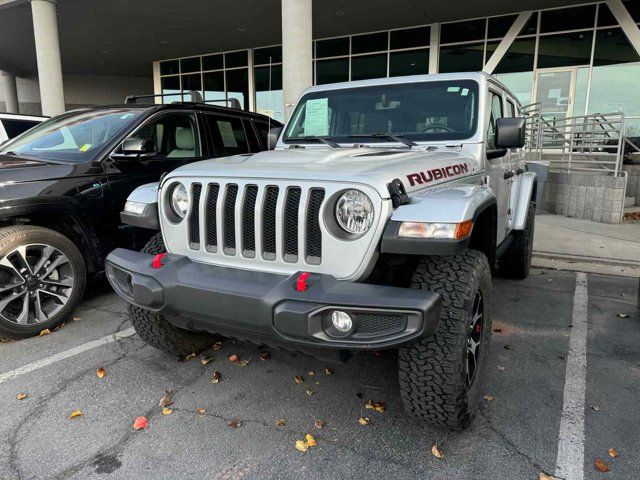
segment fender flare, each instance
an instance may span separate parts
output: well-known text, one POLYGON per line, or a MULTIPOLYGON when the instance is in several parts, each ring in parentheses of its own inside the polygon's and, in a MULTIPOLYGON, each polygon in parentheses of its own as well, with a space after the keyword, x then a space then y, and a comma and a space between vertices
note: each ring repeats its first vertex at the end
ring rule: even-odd
POLYGON ((457 184, 448 187, 422 192, 420 196, 412 198, 409 204, 398 207, 394 212, 384 231, 381 246, 381 253, 425 256, 434 255, 457 255, 466 250, 473 235, 473 229, 470 235, 460 240, 444 239, 428 239, 400 237, 399 230, 402 223, 408 221, 430 223, 460 223, 471 219, 475 223, 479 216, 488 209, 497 205, 495 194, 490 187, 477 185, 463 185, 457 184))
POLYGON ((513 218, 512 230, 521 231, 525 229, 529 205, 532 201, 535 202, 535 195, 537 188, 537 177, 535 172, 525 172, 518 176, 519 187, 514 190, 516 196, 515 203, 516 206, 513 218))

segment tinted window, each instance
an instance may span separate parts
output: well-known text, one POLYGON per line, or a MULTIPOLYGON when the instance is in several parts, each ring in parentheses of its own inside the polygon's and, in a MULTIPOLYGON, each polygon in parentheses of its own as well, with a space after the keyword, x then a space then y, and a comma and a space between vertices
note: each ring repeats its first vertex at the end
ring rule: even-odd
POLYGON ((489 18, 488 23, 488 27, 487 38, 500 38, 506 35, 508 31, 511 27, 518 15, 508 15, 497 17, 489 18))
POLYGON ((351 66, 351 80, 362 80, 374 78, 381 78, 387 76, 387 54, 379 54, 375 55, 371 55, 352 57, 351 66))
POLYGON ((596 41, 593 66, 599 66, 640 61, 640 57, 628 40, 626 36, 620 28, 614 28, 616 29, 598 30, 596 36, 596 41))
POLYGON ((496 150, 496 123, 498 119, 503 117, 502 101, 502 97, 495 93, 491 92, 491 109, 488 129, 487 136, 487 150, 496 150))
POLYGON ((248 54, 247 50, 238 51, 229 53, 225 53, 225 68, 229 68, 247 66, 248 58, 248 54))
POLYGON ((257 152, 261 150, 259 142, 250 120, 244 119, 243 121, 244 127, 248 142, 250 152, 257 152))
POLYGON ((429 49, 424 49, 396 52, 391 52, 390 56, 389 77, 407 75, 424 74, 428 73, 429 55, 429 49))
POLYGON ((33 127, 37 125, 41 122, 31 120, 13 119, 0 119, 0 121, 4 127, 7 135, 9 139, 13 138, 19 135, 33 127))
POLYGON ((274 47, 270 47, 260 48, 254 49, 254 65, 257 65, 273 63, 278 63, 282 62, 282 46, 276 46, 274 47))
POLYGON ((247 153, 249 152, 248 144, 243 124, 241 119, 235 117, 212 115, 206 115, 206 120, 208 129, 214 144, 215 154, 225 156, 247 153))
POLYGON ((546 68, 589 64, 591 55, 592 39, 593 31, 546 36, 542 36, 539 41, 538 68, 546 68))
POLYGON ((161 75, 171 75, 179 73, 179 60, 169 60, 160 62, 160 71, 161 75))
MULTIPOLYGON (((494 74, 522 72, 533 71, 535 50, 535 38, 526 38, 528 39, 515 40, 512 44, 495 69, 494 74)), ((487 51, 486 55, 488 60, 494 52, 498 45, 498 42, 487 43, 487 51)))
POLYGON ((193 114, 176 113, 163 115, 154 118, 145 124, 136 132, 131 136, 134 137, 152 141, 155 145, 156 157, 161 158, 193 158, 201 156, 199 139, 196 120, 193 114))
POLYGON ((186 73, 197 72, 201 70, 200 57, 194 57, 190 58, 184 58, 180 60, 181 73, 186 73))
POLYGON ((344 82, 349 80, 349 59, 337 59, 335 60, 330 60, 316 61, 316 84, 320 85, 324 84, 340 82, 344 82))
POLYGON ((249 106, 248 98, 249 94, 248 85, 248 69, 242 68, 243 69, 228 70, 225 72, 226 78, 226 82, 227 98, 235 98, 239 100, 242 109, 248 110, 249 106))
POLYGON ((373 52, 380 51, 384 51, 388 49, 388 32, 381 32, 379 33, 352 36, 352 41, 351 50, 353 54, 373 52))
POLYGON ((316 41, 316 58, 330 57, 348 55, 349 53, 349 37, 338 38, 325 40, 316 41))
POLYGON ((224 64, 223 61, 223 54, 218 54, 216 55, 211 55, 203 57, 202 62, 203 70, 217 70, 222 69, 224 64))
MULTIPOLYGON (((204 82, 204 100, 223 100, 226 98, 224 86, 224 71, 217 71, 215 72, 208 72, 203 74, 204 82)), ((225 105, 227 104, 221 101, 220 105, 225 105)))
POLYGON ((507 116, 510 117, 516 117, 516 109, 515 105, 511 100, 507 100, 507 116))
MULTIPOLYGON (((201 76, 200 72, 196 74, 182 75, 182 90, 186 92, 191 90, 200 91, 202 90, 201 76)), ((190 100, 188 95, 184 98, 190 100)))
POLYGON ((441 43, 450 43, 477 40, 485 39, 485 29, 486 21, 484 18, 479 20, 475 20, 451 23, 443 24, 441 26, 441 43))
POLYGON ((588 6, 576 7, 543 11, 541 21, 541 33, 579 29, 593 28, 595 20, 595 15, 596 5, 590 5, 588 6))
POLYGON ((439 69, 440 73, 478 71, 482 70, 484 63, 484 43, 479 44, 465 45, 445 47, 441 47, 440 52, 439 69))
POLYGON ((429 46, 430 42, 430 27, 420 27, 418 28, 414 28, 398 30, 390 32, 390 49, 401 49, 426 46, 429 46))
POLYGON ((163 97, 163 103, 169 103, 177 101, 181 101, 180 77, 178 76, 173 76, 171 77, 167 77, 161 78, 161 82, 162 94, 169 96, 163 97))

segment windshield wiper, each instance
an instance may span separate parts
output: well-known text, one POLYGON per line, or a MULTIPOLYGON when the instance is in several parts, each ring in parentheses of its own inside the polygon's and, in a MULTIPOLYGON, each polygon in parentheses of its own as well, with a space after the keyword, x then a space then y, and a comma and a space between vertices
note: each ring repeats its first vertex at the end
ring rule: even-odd
POLYGON ((418 144, 410 140, 405 138, 401 135, 395 135, 387 133, 375 132, 377 133, 365 134, 359 134, 349 135, 350 138, 382 138, 398 142, 410 147, 417 146, 418 144))
POLYGON ((16 152, 12 151, 8 151, 3 153, 4 155, 13 156, 17 156, 16 152))
POLYGON ((341 148, 341 146, 337 143, 332 141, 330 137, 308 136, 302 136, 304 137, 299 137, 298 140, 313 141, 317 141, 325 144, 330 146, 334 148, 341 148))

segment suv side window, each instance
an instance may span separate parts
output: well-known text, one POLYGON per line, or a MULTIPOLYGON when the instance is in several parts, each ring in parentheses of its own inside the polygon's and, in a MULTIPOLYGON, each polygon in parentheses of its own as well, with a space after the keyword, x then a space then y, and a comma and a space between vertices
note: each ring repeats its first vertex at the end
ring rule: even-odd
POLYGON ((256 133, 253 127, 252 122, 248 119, 243 119, 244 128, 246 133, 249 145, 250 152, 259 152, 261 149, 259 141, 256 133))
POLYGON ((156 147, 157 157, 164 158, 180 158, 201 157, 199 138, 196 119, 194 114, 186 113, 171 113, 150 121, 139 129, 134 136, 139 138, 153 141, 156 147))
POLYGON ((209 114, 205 115, 208 130, 213 142, 216 155, 232 155, 248 153, 249 149, 246 133, 241 119, 236 117, 209 114))
POLYGON ((502 96, 499 94, 494 92, 490 92, 491 97, 490 106, 490 114, 488 130, 487 135, 487 150, 496 150, 496 123, 498 119, 503 117, 502 96))
POLYGON ((516 113, 516 109, 515 105, 513 101, 508 99, 507 102, 507 116, 512 118, 517 116, 516 113))
POLYGON ((264 148, 266 149, 268 145, 269 125, 266 123, 259 121, 253 121, 254 125, 256 128, 260 139, 264 148))

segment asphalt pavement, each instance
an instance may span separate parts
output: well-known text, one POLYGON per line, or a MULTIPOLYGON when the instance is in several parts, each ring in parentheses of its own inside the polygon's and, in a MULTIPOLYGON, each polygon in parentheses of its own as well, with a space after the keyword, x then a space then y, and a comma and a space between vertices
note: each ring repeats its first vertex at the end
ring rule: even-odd
POLYGON ((107 290, 90 295, 76 314, 76 319, 50 335, 0 345, 0 479, 129 479, 133 478, 174 479, 332 479, 336 478, 399 479, 538 479, 541 472, 565 478, 606 479, 640 479, 640 350, 640 323, 636 306, 638 280, 633 278, 536 269, 526 281, 494 280, 494 332, 490 348, 489 371, 479 415, 467 431, 455 433, 424 426, 405 414, 399 399, 395 354, 364 354, 343 365, 333 365, 305 356, 227 340, 221 350, 203 353, 213 359, 204 366, 200 356, 182 361, 152 349, 131 332, 122 302, 107 290), (164 415, 158 404, 166 389, 174 389, 170 415, 164 415), (309 432, 318 443, 304 454, 293 447, 309 432), (136 431, 132 425, 137 416, 147 416, 148 429, 136 431), (365 408, 366 401, 385 402, 385 412, 365 408), (603 460, 611 471, 602 474, 593 466, 597 459, 603 460), (431 454, 436 443, 445 456, 441 460, 431 454), (219 383, 211 383, 215 370, 222 374, 219 383), (359 417, 369 417, 369 425, 359 425, 359 417), (612 447, 620 454, 616 459, 607 454, 612 447), (100 367, 107 372, 102 379, 95 374, 100 367), (231 354, 239 356, 239 363, 229 362, 231 354), (260 358, 264 350, 270 353, 268 361, 260 358), (321 430, 315 426, 317 419, 325 423, 321 430), (75 409, 83 415, 68 418, 75 409), (285 419, 284 426, 276 426, 277 419, 285 419))

